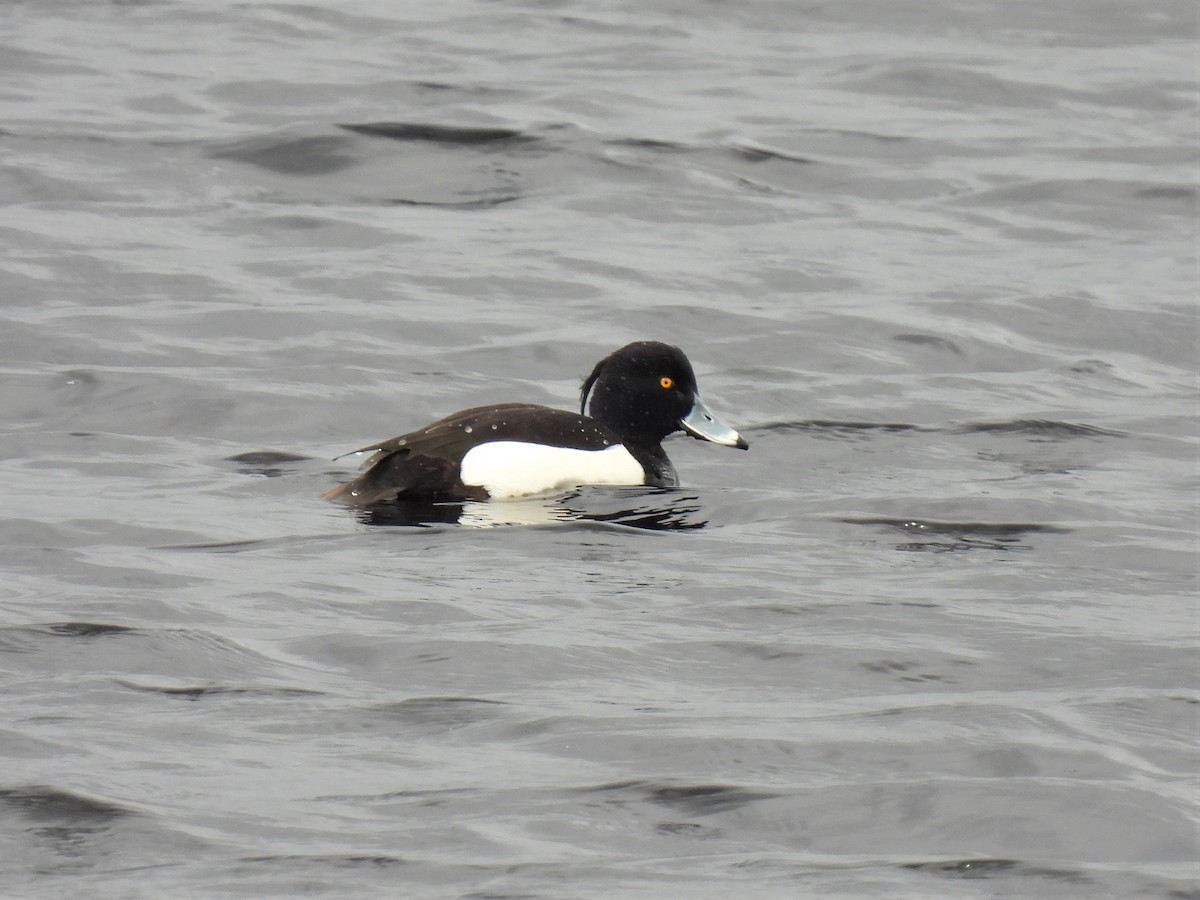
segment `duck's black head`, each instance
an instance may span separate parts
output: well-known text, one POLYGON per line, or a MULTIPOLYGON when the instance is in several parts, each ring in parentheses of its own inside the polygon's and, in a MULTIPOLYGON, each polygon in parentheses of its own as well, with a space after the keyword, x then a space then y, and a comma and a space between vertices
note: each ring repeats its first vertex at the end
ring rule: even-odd
POLYGON ((744 449, 749 445, 736 431, 716 419, 701 401, 693 369, 688 359, 679 348, 659 342, 646 341, 629 344, 601 360, 581 388, 581 410, 620 436, 624 443, 649 447, 657 446, 668 434, 682 430, 699 439, 744 449))

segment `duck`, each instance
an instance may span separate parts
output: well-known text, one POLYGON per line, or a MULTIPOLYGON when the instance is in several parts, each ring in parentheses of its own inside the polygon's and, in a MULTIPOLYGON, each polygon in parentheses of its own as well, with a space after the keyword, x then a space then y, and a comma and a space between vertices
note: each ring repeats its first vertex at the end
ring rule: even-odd
POLYGON ((677 472, 662 447, 663 438, 680 431, 703 441, 745 450, 749 446, 743 436, 715 416, 702 401, 692 365, 682 349, 657 341, 640 341, 626 345, 601 359, 580 387, 580 413, 530 403, 502 403, 459 411, 419 429, 342 455, 365 457, 359 477, 324 491, 321 497, 360 508, 405 501, 434 502, 480 501, 549 495, 587 485, 641 485, 665 488, 679 486, 677 472))

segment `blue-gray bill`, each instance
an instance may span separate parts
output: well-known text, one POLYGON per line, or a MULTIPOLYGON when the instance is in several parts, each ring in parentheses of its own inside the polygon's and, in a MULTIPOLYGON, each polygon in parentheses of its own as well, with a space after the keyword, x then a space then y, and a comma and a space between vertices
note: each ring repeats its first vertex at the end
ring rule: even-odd
POLYGON ((694 437, 719 444, 748 450, 748 443, 734 429, 717 419, 714 415, 697 396, 690 412, 680 420, 681 427, 694 437))

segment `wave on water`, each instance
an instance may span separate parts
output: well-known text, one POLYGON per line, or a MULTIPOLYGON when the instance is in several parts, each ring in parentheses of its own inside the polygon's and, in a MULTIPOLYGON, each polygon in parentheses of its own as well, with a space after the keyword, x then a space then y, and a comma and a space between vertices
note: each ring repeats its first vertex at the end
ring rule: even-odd
POLYGON ((566 123, 549 123, 534 129, 511 126, 399 120, 323 125, 272 131, 200 145, 209 159, 239 163, 269 174, 279 202, 298 201, 484 209, 520 200, 548 187, 578 189, 581 180, 612 180, 614 165, 636 181, 680 178, 685 185, 699 170, 738 191, 746 187, 772 192, 793 190, 808 183, 806 171, 821 161, 755 143, 712 141, 686 142, 620 134, 604 135, 566 123))
POLYGON ((409 122, 378 122, 358 124, 339 124, 339 128, 355 133, 373 137, 380 137, 398 141, 432 142, 445 146, 507 145, 539 142, 540 138, 516 129, 497 127, 478 127, 409 122))
POLYGON ((1080 423, 1037 419, 1016 419, 1007 421, 970 423, 946 429, 953 433, 965 434, 976 433, 1006 433, 1026 435, 1041 438, 1063 439, 1081 437, 1126 437, 1129 433, 1112 429, 1080 423))
POLYGON ((934 432, 942 430, 935 426, 922 426, 913 424, 858 421, 817 420, 799 420, 795 421, 775 421, 742 428, 743 433, 785 433, 806 432, 820 434, 838 434, 855 435, 867 432, 906 433, 913 432, 934 432))
POLYGON ((226 461, 236 463, 240 474, 259 476, 272 478, 294 473, 297 468, 294 464, 308 461, 311 457, 279 451, 250 451, 226 457, 226 461))
POLYGON ((500 712, 498 708, 508 706, 504 701, 467 696, 423 696, 407 698, 399 701, 372 705, 366 711, 371 717, 391 720, 414 726, 447 728, 460 727, 494 719, 500 712))
POLYGON ((947 877, 979 879, 998 876, 1022 875, 1075 882, 1084 882, 1091 881, 1081 871, 1039 866, 1012 859, 982 857, 969 859, 953 859, 906 863, 901 864, 900 868, 909 870, 928 872, 947 877))
POLYGON ((242 857, 239 861, 244 864, 264 864, 283 863, 289 872, 294 872, 299 867, 323 870, 327 868, 357 868, 364 867, 374 869, 411 865, 409 861, 399 857, 382 855, 345 854, 341 855, 329 854, 285 854, 281 855, 266 855, 242 857))
POLYGON ((104 623, 68 621, 64 622, 0 627, 0 652, 9 653, 37 653, 48 642, 63 638, 88 640, 92 639, 143 634, 141 630, 134 627, 104 623))
POLYGON ((32 785, 0 789, 0 806, 8 807, 41 821, 53 821, 78 826, 96 825, 127 817, 138 815, 135 811, 106 800, 47 785, 32 785))
POLYGON ((320 696, 323 692, 310 689, 267 686, 260 687, 252 686, 217 685, 195 686, 166 686, 139 684, 118 679, 117 684, 130 690, 161 695, 167 697, 195 701, 208 697, 223 696, 288 697, 301 697, 320 696))
POLYGON ((1009 551, 1029 548, 1022 545, 1022 539, 1029 534, 1068 534, 1071 529, 1040 523, 955 521, 879 516, 865 517, 844 517, 836 520, 846 524, 868 526, 899 532, 906 536, 920 539, 906 541, 896 545, 896 549, 923 552, 937 552, 979 550, 996 550, 1009 551))
POLYGON ((993 422, 975 422, 963 424, 921 425, 906 423, 858 421, 818 420, 776 421, 743 428, 748 433, 785 433, 806 432, 818 434, 855 435, 872 432, 881 432, 898 434, 911 433, 983 434, 992 433, 1024 435, 1032 437, 1062 439, 1082 437, 1127 437, 1127 432, 1081 423, 1062 421, 1022 418, 993 422))
POLYGON ((63 623, 53 623, 42 626, 34 626, 32 630, 36 630, 67 637, 82 637, 86 638, 118 634, 126 634, 139 631, 134 627, 111 624, 84 622, 65 622, 63 623))

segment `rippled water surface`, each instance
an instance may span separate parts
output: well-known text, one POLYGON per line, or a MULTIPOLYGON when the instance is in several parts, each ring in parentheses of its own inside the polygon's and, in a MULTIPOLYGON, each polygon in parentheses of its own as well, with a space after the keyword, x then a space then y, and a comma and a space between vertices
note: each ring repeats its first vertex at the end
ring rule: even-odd
POLYGON ((1188 2, 672 3, 210 4, 63 2, 6 4, 0 56, 1 355, 0 880, 13 898, 582 897, 1184 898, 1200 894, 1197 866, 1197 240, 1195 11, 1188 2), (707 402, 751 441, 749 454, 679 438, 668 443, 683 489, 583 489, 568 496, 371 519, 317 499, 351 471, 332 457, 462 408, 502 399, 574 405, 580 380, 602 354, 641 337, 677 342, 693 357, 707 402))

